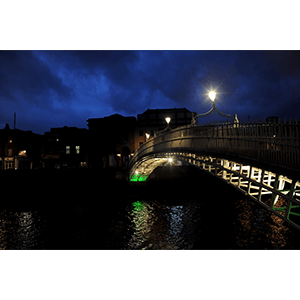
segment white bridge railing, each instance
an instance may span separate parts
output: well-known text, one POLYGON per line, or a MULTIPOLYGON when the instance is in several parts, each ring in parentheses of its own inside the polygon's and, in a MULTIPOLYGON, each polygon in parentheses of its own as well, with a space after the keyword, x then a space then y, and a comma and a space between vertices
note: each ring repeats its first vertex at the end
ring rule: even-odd
POLYGON ((300 181, 298 177, 300 165, 299 133, 300 129, 297 121, 278 123, 228 123, 208 124, 200 126, 187 126, 156 133, 154 138, 140 146, 129 163, 130 177, 135 173, 147 176, 160 164, 168 162, 168 157, 193 165, 227 182, 258 203, 263 206, 288 223, 300 230, 300 181), (226 158, 221 153, 236 154, 241 157, 255 159, 259 162, 266 162, 268 166, 252 165, 249 159, 245 162, 239 161, 238 157, 226 158), (275 165, 285 167, 284 172, 267 170, 270 165, 275 165), (294 175, 285 174, 287 169, 292 170, 294 175))
POLYGON ((129 164, 130 169, 141 157, 151 153, 168 152, 168 149, 183 149, 185 148, 201 150, 215 150, 245 156, 263 161, 270 162, 296 169, 300 169, 300 142, 299 138, 300 130, 300 124, 296 121, 290 122, 270 123, 255 122, 223 123, 208 124, 200 126, 186 126, 173 129, 160 133, 156 133, 155 137, 140 146, 132 158, 129 164))

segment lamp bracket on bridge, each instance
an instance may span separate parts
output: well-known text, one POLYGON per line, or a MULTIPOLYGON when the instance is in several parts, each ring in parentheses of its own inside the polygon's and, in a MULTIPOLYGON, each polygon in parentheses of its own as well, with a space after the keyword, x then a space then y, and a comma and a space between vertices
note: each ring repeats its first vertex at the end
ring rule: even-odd
POLYGON ((161 134, 163 134, 167 132, 172 132, 173 131, 171 127, 170 128, 169 123, 166 128, 160 131, 155 131, 155 137, 156 137, 161 134))
POLYGON ((214 112, 215 112, 219 115, 223 117, 231 119, 233 122, 237 123, 239 122, 236 113, 235 116, 229 115, 231 114, 226 114, 219 111, 216 107, 215 102, 213 102, 213 107, 207 112, 202 114, 198 114, 194 117, 192 121, 192 125, 194 125, 195 127, 197 119, 202 117, 206 117, 210 115, 214 112))

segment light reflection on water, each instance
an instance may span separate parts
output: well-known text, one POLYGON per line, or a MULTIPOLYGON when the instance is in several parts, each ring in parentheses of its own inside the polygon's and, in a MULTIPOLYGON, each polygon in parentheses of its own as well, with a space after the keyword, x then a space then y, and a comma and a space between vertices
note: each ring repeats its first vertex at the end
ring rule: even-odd
POLYGON ((0 211, 0 249, 150 249, 163 249, 167 250, 176 249, 300 249, 300 231, 293 228, 275 215, 248 199, 238 198, 224 201, 202 197, 198 199, 176 199, 176 201, 166 200, 152 200, 138 199, 121 206, 103 206, 98 209, 83 202, 73 206, 69 206, 59 209, 16 212, 5 210, 0 211))
POLYGON ((201 231, 196 229, 196 225, 199 225, 200 219, 201 205, 195 201, 186 201, 181 205, 171 205, 163 201, 137 201, 132 204, 132 208, 129 212, 129 219, 131 220, 132 234, 127 245, 125 245, 124 249, 156 249, 161 250, 192 249, 196 246, 196 242, 201 239, 201 231))
POLYGON ((299 239, 300 232, 290 226, 277 216, 268 211, 263 209, 255 203, 248 199, 238 199, 230 204, 223 205, 210 202, 202 203, 195 201, 185 201, 182 205, 172 206, 163 204, 158 201, 137 201, 132 204, 129 216, 133 232, 128 243, 123 249, 234 249, 299 249, 300 246, 299 239))
POLYGON ((10 212, 3 210, 5 211, 0 212, 0 249, 33 249, 37 246, 42 246, 39 240, 41 233, 41 229, 38 212, 10 212))
MULTIPOLYGON (((276 215, 261 208, 250 201, 239 201, 237 207, 237 220, 235 228, 235 233, 237 237, 236 242, 237 246, 243 249, 282 249, 289 248, 289 238, 293 239, 293 233, 297 233, 296 229, 292 228, 276 215)), ((295 235, 294 239, 298 239, 295 235)), ((299 242, 297 247, 299 249, 299 242)))

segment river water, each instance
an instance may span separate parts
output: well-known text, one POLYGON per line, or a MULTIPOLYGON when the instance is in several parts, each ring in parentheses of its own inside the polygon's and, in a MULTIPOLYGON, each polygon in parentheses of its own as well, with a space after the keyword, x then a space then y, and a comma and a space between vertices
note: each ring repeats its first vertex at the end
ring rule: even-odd
POLYGON ((1 206, 0 215, 0 249, 107 249, 126 250, 137 249, 154 250, 209 249, 218 250, 241 249, 300 249, 300 231, 287 224, 279 218, 226 184, 209 176, 204 180, 198 180, 191 181, 173 180, 138 186, 138 182, 134 187, 109 193, 93 189, 86 198, 81 193, 76 201, 65 200, 66 195, 56 197, 55 201, 48 201, 39 206, 35 203, 29 206, 1 206))

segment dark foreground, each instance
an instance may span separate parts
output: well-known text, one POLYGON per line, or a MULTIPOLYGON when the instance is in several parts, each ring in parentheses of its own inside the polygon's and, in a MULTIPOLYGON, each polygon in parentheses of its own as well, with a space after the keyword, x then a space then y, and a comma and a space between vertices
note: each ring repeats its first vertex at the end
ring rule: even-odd
POLYGON ((0 207, 0 249, 223 249, 300 249, 300 232, 247 198, 239 192, 222 182, 197 170, 190 168, 181 172, 166 169, 163 178, 174 178, 167 181, 153 175, 153 180, 146 183, 129 184, 126 180, 116 179, 114 171, 70 170, 59 170, 51 171, 39 170, 3 172, 0 175, 2 191, 0 207), (181 177, 175 176, 181 173, 181 177))

